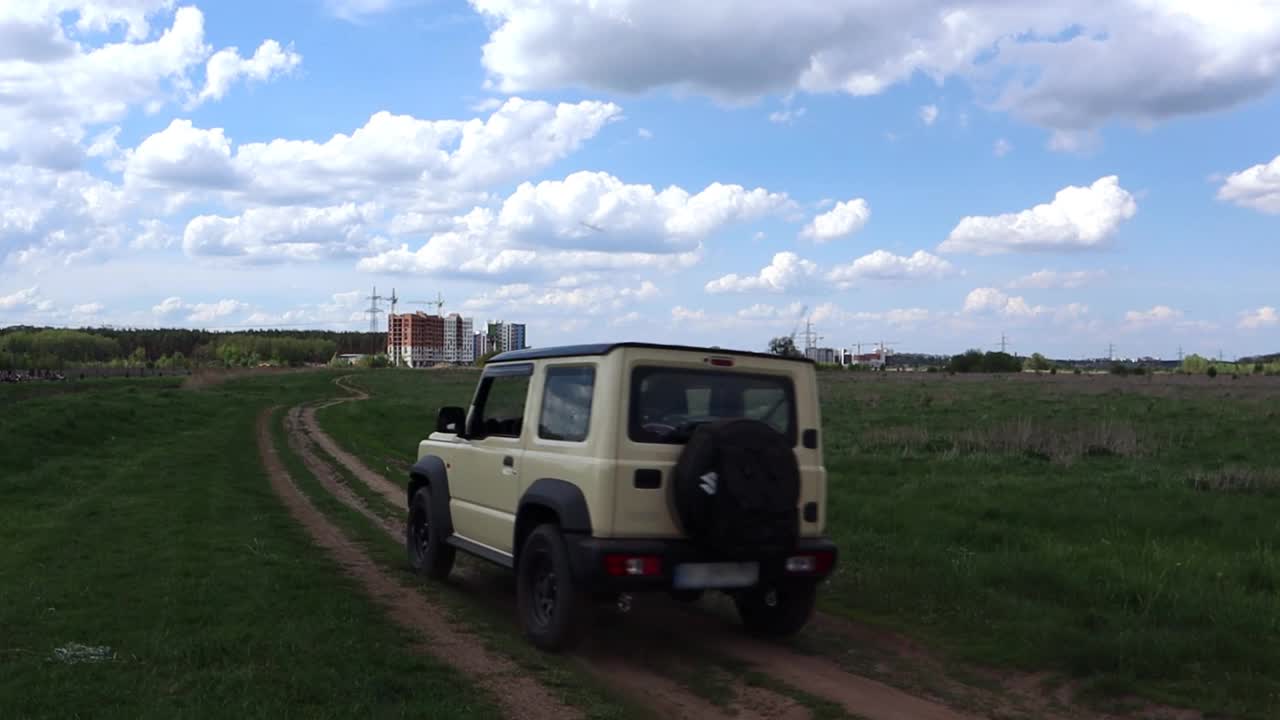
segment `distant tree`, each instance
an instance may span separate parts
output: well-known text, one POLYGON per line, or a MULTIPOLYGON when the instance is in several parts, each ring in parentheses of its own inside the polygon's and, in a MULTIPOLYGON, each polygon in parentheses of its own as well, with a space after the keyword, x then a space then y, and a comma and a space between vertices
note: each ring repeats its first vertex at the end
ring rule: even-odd
POLYGON ((781 336, 773 338, 769 342, 769 352, 773 354, 788 357, 799 357, 802 355, 796 346, 793 338, 788 336, 781 336))
POLYGON ((1048 371, 1052 369, 1054 365, 1046 357, 1039 353, 1035 353, 1026 361, 1026 369, 1038 372, 1048 371))
POLYGON ((1199 374, 1206 373, 1210 367, 1210 362, 1205 358, 1196 354, 1192 354, 1184 358, 1181 367, 1183 371, 1189 374, 1199 374))
POLYGON ((1210 366, 1206 372, 1207 376, 1212 379, 1218 377, 1218 369, 1214 366, 1210 366))

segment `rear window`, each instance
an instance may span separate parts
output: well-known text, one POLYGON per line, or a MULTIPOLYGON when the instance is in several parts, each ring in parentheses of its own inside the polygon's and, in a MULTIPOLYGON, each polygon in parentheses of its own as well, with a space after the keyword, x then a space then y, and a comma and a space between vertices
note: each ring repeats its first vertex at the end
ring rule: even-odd
POLYGON ((794 447, 796 441, 795 394, 791 378, 781 376, 663 367, 638 367, 633 371, 629 420, 629 438, 635 442, 676 444, 686 442, 698 425, 722 419, 745 417, 762 421, 784 435, 794 447))

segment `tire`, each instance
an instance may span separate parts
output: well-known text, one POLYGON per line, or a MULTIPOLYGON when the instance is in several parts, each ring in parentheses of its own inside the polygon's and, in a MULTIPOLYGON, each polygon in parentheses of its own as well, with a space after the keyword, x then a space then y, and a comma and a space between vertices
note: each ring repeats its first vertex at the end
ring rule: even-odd
POLYGON ((411 567, 418 573, 432 580, 445 580, 450 573, 456 559, 456 549, 448 544, 440 530, 442 523, 433 509, 429 488, 423 487, 416 492, 410 505, 406 528, 406 547, 411 567))
POLYGON ((735 594, 735 603, 744 626, 751 633, 767 637, 787 637, 798 633, 808 622, 814 611, 817 589, 813 584, 783 585, 772 590, 776 596, 773 606, 768 603, 770 588, 755 588, 735 594))
POLYGON ((517 599, 521 625, 532 644, 545 651, 558 652, 571 649, 581 642, 590 623, 593 596, 583 590, 573 578, 566 543, 557 525, 543 524, 534 529, 524 541, 518 561, 517 574, 517 599))

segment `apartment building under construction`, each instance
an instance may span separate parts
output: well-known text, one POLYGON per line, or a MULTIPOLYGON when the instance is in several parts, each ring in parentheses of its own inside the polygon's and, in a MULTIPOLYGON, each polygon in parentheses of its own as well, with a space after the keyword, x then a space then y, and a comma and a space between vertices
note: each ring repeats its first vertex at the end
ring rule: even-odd
POLYGON ((404 367, 426 367, 443 363, 450 364, 472 364, 475 360, 473 341, 473 320, 454 313, 444 316, 430 314, 419 312, 389 315, 387 353, 393 365, 404 367))

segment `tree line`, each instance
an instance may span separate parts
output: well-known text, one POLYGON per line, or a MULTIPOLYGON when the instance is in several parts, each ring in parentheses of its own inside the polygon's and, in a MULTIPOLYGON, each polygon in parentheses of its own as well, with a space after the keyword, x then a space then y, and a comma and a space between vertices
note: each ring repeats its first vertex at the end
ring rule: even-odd
POLYGON ((384 349, 385 334, 358 332, 261 330, 231 333, 184 329, 123 329, 107 328, 78 330, 26 327, 0 328, 0 370, 51 370, 94 365, 173 368, 210 365, 234 367, 267 364, 292 366, 328 362, 338 353, 373 353, 384 349))

